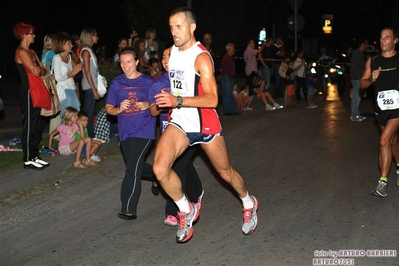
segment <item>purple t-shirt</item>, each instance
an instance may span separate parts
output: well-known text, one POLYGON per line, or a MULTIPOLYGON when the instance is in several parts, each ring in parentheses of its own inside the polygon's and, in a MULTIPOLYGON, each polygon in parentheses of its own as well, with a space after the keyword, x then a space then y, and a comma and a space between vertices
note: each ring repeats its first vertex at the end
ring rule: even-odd
POLYGON ((74 123, 70 126, 63 123, 57 127, 57 129, 59 132, 59 146, 63 146, 67 144, 69 144, 75 141, 75 133, 79 132, 79 126, 75 123, 74 123))
POLYGON ((129 99, 131 103, 130 107, 121 113, 117 115, 118 121, 118 128, 119 140, 123 141, 129 138, 134 137, 148 139, 155 139, 155 127, 156 119, 151 116, 149 109, 143 111, 134 106, 136 102, 149 102, 148 95, 149 89, 154 81, 150 76, 143 74, 134 79, 129 79, 123 74, 116 77, 112 82, 109 88, 106 104, 109 104, 119 108, 121 102, 126 99, 129 99))
MULTIPOLYGON (((156 102, 154 96, 159 93, 163 90, 166 92, 170 92, 170 84, 168 74, 168 72, 165 72, 165 73, 156 79, 150 89, 149 94, 149 101, 150 105, 156 102)), ((169 109, 164 109, 160 114, 159 116, 161 133, 163 133, 169 121, 169 109)))

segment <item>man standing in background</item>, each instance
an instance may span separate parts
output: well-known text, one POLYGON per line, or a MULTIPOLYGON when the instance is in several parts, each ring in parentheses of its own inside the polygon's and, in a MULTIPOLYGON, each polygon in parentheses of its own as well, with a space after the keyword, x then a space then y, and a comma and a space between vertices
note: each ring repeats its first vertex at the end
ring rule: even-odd
POLYGON ((360 80, 363 74, 365 67, 365 58, 364 53, 367 49, 368 43, 366 39, 362 37, 363 38, 358 38, 357 45, 358 43, 358 48, 354 51, 351 57, 351 64, 350 69, 351 77, 351 81, 353 89, 353 95, 351 99, 351 118, 350 116, 351 121, 360 122, 366 119, 365 117, 360 115, 359 108, 360 103, 361 99, 360 92, 360 80))
POLYGON ((236 76, 235 64, 234 60, 232 56, 234 55, 235 51, 235 45, 229 42, 226 46, 226 53, 222 58, 220 71, 221 75, 221 80, 220 80, 222 87, 222 99, 223 115, 237 115, 241 113, 236 112, 236 108, 235 101, 233 94, 234 77, 236 76))

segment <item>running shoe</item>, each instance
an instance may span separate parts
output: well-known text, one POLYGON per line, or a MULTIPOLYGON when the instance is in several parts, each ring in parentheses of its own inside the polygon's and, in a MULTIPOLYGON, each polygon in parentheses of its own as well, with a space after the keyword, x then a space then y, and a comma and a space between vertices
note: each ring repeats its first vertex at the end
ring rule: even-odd
POLYGON ((50 166, 50 163, 49 163, 45 161, 39 157, 34 158, 32 161, 35 161, 33 162, 40 164, 44 167, 46 167, 50 166))
POLYGON ((245 235, 249 235, 253 233, 256 230, 258 222, 257 215, 258 203, 257 199, 253 196, 252 195, 250 196, 253 202, 253 208, 243 209, 243 218, 242 231, 245 235))
POLYGON ((42 164, 38 163, 33 160, 29 160, 29 161, 24 162, 23 168, 25 169, 36 170, 43 170, 45 168, 42 164))
POLYGON ((176 235, 176 240, 178 243, 182 243, 186 242, 190 240, 193 234, 193 222, 197 220, 198 216, 198 214, 196 206, 191 203, 190 202, 190 206, 191 212, 187 214, 187 213, 178 211, 179 226, 179 230, 178 228, 176 235))
POLYGON ((273 107, 276 109, 282 109, 283 107, 284 106, 277 104, 279 103, 274 103, 273 107))
POLYGON ((378 184, 375 190, 373 192, 372 190, 372 195, 380 197, 386 197, 387 195, 387 186, 388 186, 387 182, 385 182, 381 180, 379 180, 378 184))
POLYGON ((172 215, 167 215, 165 221, 164 219, 164 224, 168 226, 172 226, 174 227, 178 225, 178 218, 172 215))
POLYGON ((197 208, 198 213, 198 217, 200 215, 201 203, 202 199, 204 195, 204 190, 202 190, 202 192, 200 196, 198 198, 197 203, 193 203, 197 208))

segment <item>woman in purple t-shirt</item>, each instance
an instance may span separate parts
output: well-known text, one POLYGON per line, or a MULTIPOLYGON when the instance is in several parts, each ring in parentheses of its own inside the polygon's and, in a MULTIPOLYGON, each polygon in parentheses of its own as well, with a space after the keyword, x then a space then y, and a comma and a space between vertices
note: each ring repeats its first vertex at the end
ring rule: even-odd
POLYGON ((141 177, 145 176, 155 181, 155 176, 153 175, 152 166, 145 161, 145 157, 155 137, 156 119, 150 115, 149 106, 148 93, 153 81, 151 77, 141 73, 136 69, 139 62, 134 51, 129 47, 122 49, 120 56, 120 65, 124 73, 116 77, 112 82, 109 89, 105 109, 107 114, 118 116, 118 131, 120 143, 127 168, 125 174, 121 189, 121 197, 122 207, 118 217, 125 220, 132 220, 137 218, 137 206, 141 190, 141 177))

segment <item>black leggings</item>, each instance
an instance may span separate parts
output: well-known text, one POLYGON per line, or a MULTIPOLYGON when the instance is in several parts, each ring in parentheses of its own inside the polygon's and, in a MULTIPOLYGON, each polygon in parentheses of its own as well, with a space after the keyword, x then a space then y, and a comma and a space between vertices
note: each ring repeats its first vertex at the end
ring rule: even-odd
POLYGON ((42 133, 46 122, 42 119, 41 112, 41 108, 37 108, 33 107, 30 95, 30 91, 28 90, 21 89, 20 94, 20 103, 22 115, 22 137, 21 141, 22 143, 23 157, 23 161, 31 160, 39 156, 39 145, 42 138, 42 133))
POLYGON ((120 142, 123 154, 126 164, 126 169, 124 178, 122 183, 121 190, 121 201, 122 203, 121 212, 126 213, 137 214, 137 206, 139 199, 141 191, 141 180, 142 176, 148 177, 153 176, 152 180, 156 180, 153 174, 152 165, 148 164, 145 160, 146 155, 153 141, 154 140, 149 139, 145 139, 132 137, 120 142))

